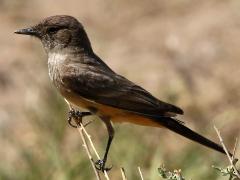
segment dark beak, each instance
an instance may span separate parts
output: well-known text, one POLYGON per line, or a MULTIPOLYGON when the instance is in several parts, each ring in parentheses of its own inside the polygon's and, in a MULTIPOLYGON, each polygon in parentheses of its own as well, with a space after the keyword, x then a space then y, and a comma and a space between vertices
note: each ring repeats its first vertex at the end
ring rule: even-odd
POLYGON ((31 28, 20 29, 13 32, 17 34, 30 35, 35 36, 39 36, 39 34, 37 30, 31 27, 31 28))

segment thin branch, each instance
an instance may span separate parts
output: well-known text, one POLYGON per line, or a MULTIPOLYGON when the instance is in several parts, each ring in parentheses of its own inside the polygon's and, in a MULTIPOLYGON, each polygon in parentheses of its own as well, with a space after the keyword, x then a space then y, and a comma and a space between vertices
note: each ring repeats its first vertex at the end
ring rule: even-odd
POLYGON ((77 122, 77 129, 82 139, 83 143, 83 145, 87 153, 89 159, 91 163, 91 165, 97 178, 97 180, 101 180, 99 173, 95 166, 94 161, 92 157, 87 143, 86 142, 83 132, 83 126, 81 123, 80 126, 77 122))
POLYGON ((240 177, 240 175, 236 167, 235 166, 234 161, 233 163, 234 159, 234 156, 231 157, 226 147, 219 131, 216 127, 215 125, 214 128, 217 134, 221 144, 225 152, 226 153, 230 163, 236 173, 236 175, 239 179, 240 177))
POLYGON ((124 168, 122 167, 120 168, 122 177, 123 180, 127 180, 124 168))
POLYGON ((141 171, 141 169, 142 168, 138 167, 139 175, 140 173, 141 180, 144 180, 143 175, 141 171))
MULTIPOLYGON (((237 146, 238 148, 238 138, 236 138, 236 139, 233 151, 233 157, 235 157, 237 146)), ((234 160, 234 159, 233 158, 233 160, 234 160)))
POLYGON ((91 137, 87 132, 85 128, 86 127, 82 127, 83 131, 88 139, 93 150, 97 158, 100 159, 100 157, 97 151, 96 150, 96 149, 91 139, 91 137))
MULTIPOLYGON (((88 144, 86 142, 85 136, 83 135, 83 131, 84 133, 88 139, 93 150, 98 159, 100 159, 100 157, 96 150, 96 148, 95 148, 91 139, 91 137, 87 132, 83 125, 81 124, 83 123, 78 124, 80 123, 75 119, 74 119, 77 125, 77 128, 79 132, 83 142, 83 145, 85 148, 90 161, 96 175, 97 179, 98 180, 100 180, 100 178, 98 170, 96 169, 94 161, 91 155, 91 152, 90 152, 88 144)), ((70 103, 65 99, 66 102, 70 110, 74 110, 74 109, 70 103)), ((104 173, 106 180, 110 180, 108 175, 106 171, 104 171, 104 173)))
MULTIPOLYGON (((98 159, 100 159, 100 157, 97 151, 96 150, 96 149, 91 139, 91 136, 89 135, 83 125, 82 127, 83 131, 88 139, 93 150, 98 159)), ((104 174, 106 179, 109 180, 109 178, 108 174, 106 170, 104 170, 104 174)))

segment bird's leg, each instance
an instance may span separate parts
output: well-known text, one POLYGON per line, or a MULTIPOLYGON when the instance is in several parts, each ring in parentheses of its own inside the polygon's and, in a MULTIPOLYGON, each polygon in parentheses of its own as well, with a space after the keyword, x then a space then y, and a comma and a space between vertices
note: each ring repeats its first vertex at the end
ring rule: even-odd
POLYGON ((114 136, 114 129, 109 119, 106 119, 102 118, 107 128, 108 132, 108 140, 104 156, 102 160, 97 160, 95 163, 96 170, 97 169, 103 171, 107 171, 111 170, 112 167, 108 168, 105 167, 105 166, 107 159, 108 154, 110 147, 112 141, 114 136))
MULTIPOLYGON (((72 123, 72 119, 74 119, 76 122, 76 124, 80 124, 82 122, 82 118, 86 116, 92 115, 92 113, 90 112, 81 112, 72 108, 71 109, 68 114, 68 121, 69 125, 75 128, 77 128, 77 125, 75 125, 72 123)), ((86 126, 91 122, 89 122, 84 125, 85 126, 86 126)))

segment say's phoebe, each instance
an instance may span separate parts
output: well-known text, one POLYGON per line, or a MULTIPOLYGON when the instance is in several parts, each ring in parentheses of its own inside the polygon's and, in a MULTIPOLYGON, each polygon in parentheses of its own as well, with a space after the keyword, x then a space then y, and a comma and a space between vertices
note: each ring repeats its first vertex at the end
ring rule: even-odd
MULTIPOLYGON (((46 18, 36 25, 28 28, 15 31, 15 33, 29 35, 36 37, 40 39, 48 56, 48 63, 49 75, 53 83, 65 99, 70 103, 88 111, 100 117, 105 124, 107 128, 109 135, 107 146, 103 159, 96 162, 96 166, 101 170, 108 170, 105 166, 109 149, 114 135, 114 131, 111 122, 128 122, 144 126, 161 127, 167 128, 185 137, 222 153, 225 153, 223 148, 219 145, 186 127, 184 123, 174 118, 178 114, 183 114, 183 110, 175 106, 159 100, 142 88, 122 76, 119 75, 109 68, 94 52, 90 42, 82 24, 78 20, 73 17, 64 15, 58 15, 46 18)), ((90 113, 84 112, 86 116, 90 113)))

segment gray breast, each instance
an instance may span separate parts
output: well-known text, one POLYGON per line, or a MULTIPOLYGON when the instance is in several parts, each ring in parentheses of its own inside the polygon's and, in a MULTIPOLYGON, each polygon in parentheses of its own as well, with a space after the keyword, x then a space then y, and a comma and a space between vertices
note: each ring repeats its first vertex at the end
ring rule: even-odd
POLYGON ((61 69, 65 60, 66 60, 67 56, 66 54, 57 53, 53 52, 55 53, 49 53, 48 56, 48 64, 49 76, 54 85, 55 85, 58 89, 61 83, 61 69))

